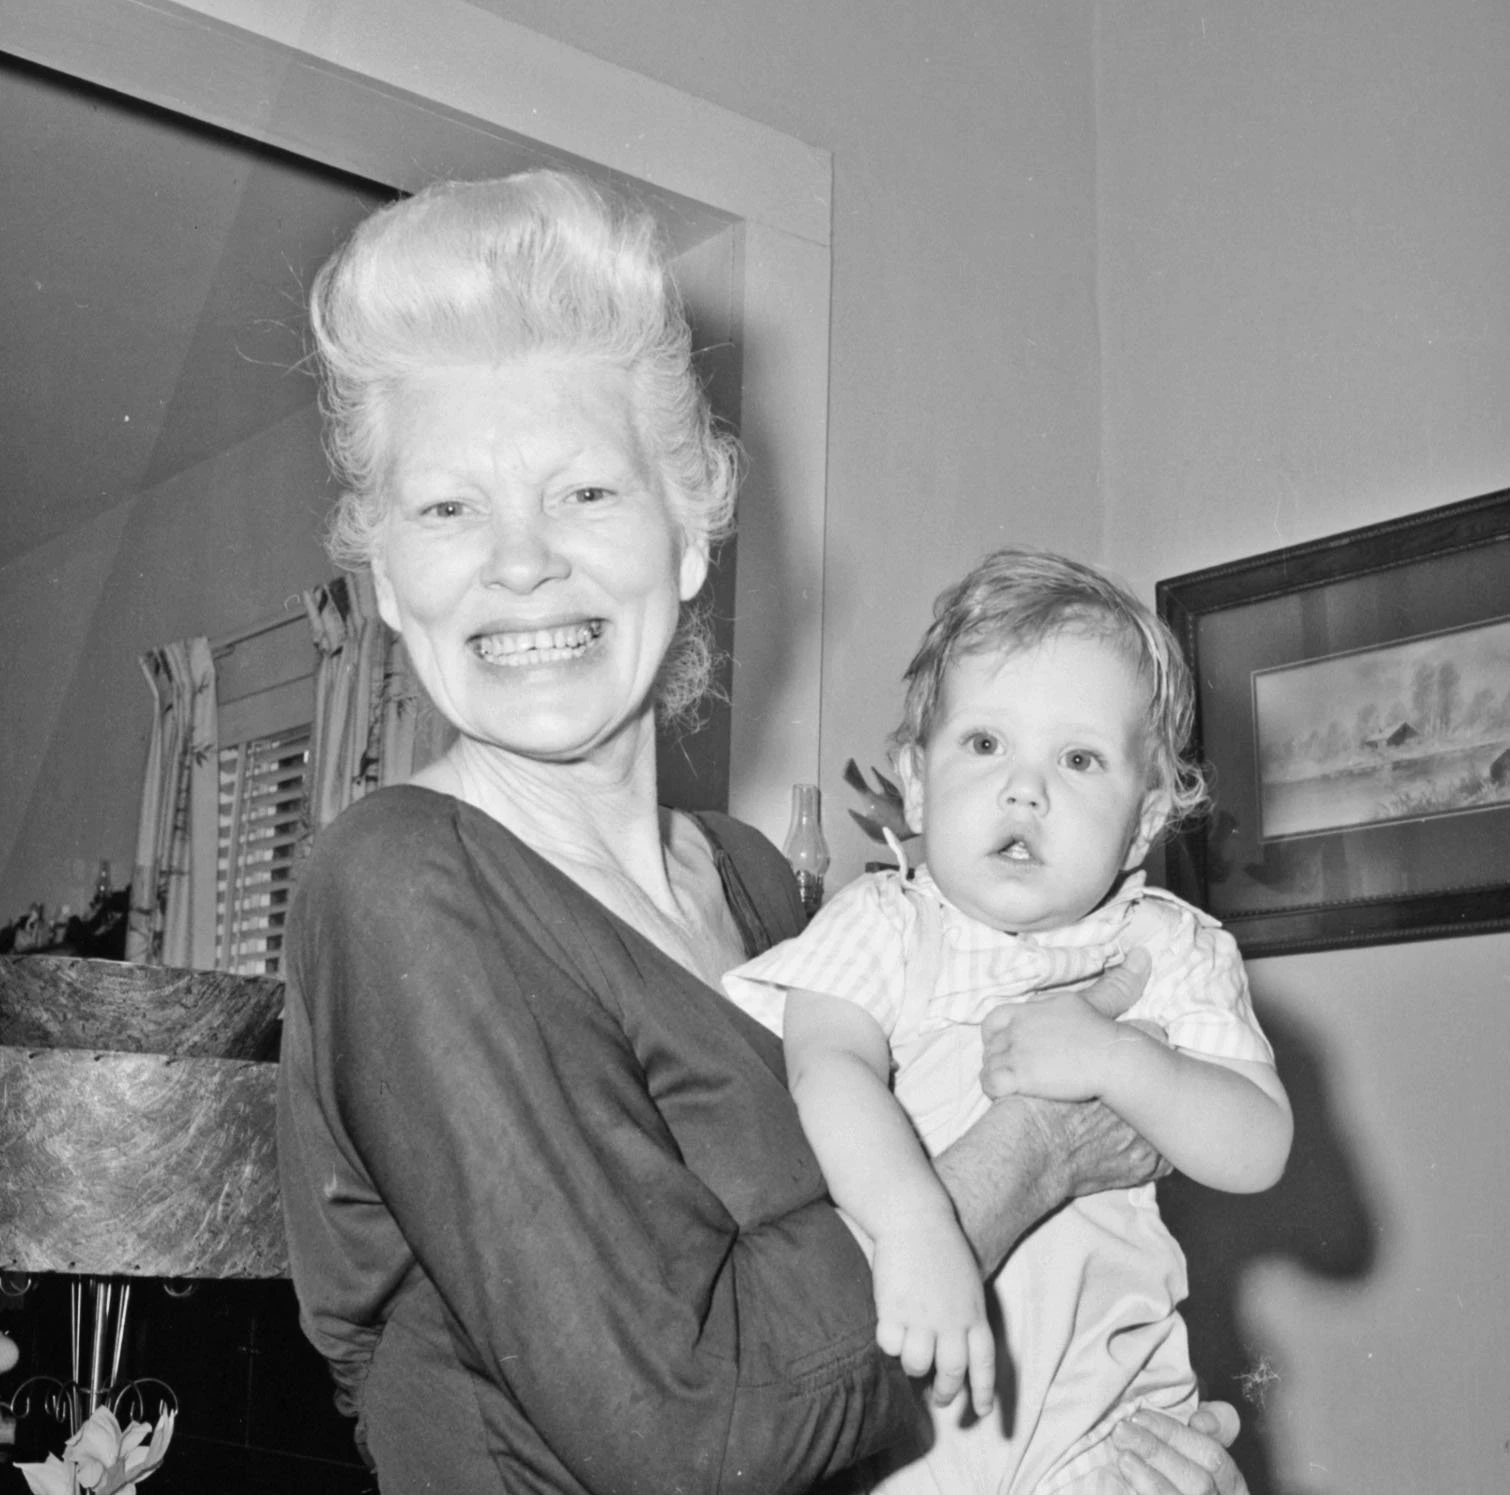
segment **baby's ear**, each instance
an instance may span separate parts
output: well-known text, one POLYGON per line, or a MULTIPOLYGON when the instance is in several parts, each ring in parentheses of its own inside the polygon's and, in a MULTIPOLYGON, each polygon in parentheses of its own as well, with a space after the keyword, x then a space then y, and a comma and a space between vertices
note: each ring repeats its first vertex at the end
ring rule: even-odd
POLYGON ((924 828, 923 752, 916 743, 901 748, 896 757, 895 766, 901 783, 904 813, 907 824, 914 833, 920 834, 924 828))
POLYGON ((1123 864, 1123 871, 1133 870, 1143 862, 1168 822, 1172 805, 1171 795, 1165 789, 1149 789, 1144 795, 1139 818, 1138 829, 1123 864))

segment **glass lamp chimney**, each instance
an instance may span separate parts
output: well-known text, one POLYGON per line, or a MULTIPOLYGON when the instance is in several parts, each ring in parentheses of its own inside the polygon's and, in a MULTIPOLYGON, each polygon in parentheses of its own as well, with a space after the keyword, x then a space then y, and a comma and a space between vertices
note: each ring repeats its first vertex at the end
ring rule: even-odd
POLYGON ((821 822, 821 796, 817 784, 799 783, 793 786, 792 816, 783 851, 796 876, 805 913, 810 919, 822 904, 824 880, 830 857, 821 822))

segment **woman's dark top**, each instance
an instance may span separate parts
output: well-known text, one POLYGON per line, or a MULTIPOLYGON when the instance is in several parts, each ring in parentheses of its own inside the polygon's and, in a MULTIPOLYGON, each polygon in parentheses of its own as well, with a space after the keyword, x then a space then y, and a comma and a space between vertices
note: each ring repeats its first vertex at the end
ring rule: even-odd
MULTIPOLYGON (((289 925, 287 1007, 280 1074, 279 1149, 292 1269, 307 1334, 328 1360, 384 1493, 625 1492, 803 1491, 870 1452, 917 1433, 917 1409, 900 1368, 875 1348, 871 1287, 863 1256, 833 1208, 785 1087, 776 1040, 481 811, 442 795, 409 786, 368 795, 323 832, 303 874, 289 925)), ((751 954, 800 927, 801 912, 786 864, 756 831, 713 814, 701 816, 751 954)))

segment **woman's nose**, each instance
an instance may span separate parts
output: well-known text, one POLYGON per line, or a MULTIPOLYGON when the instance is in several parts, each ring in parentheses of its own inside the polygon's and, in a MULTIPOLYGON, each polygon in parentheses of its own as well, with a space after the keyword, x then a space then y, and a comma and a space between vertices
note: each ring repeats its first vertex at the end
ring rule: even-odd
POLYGON ((483 566, 483 583, 521 592, 531 591, 544 581, 564 575, 568 567, 553 536, 551 519, 535 505, 498 506, 494 514, 489 543, 483 566))

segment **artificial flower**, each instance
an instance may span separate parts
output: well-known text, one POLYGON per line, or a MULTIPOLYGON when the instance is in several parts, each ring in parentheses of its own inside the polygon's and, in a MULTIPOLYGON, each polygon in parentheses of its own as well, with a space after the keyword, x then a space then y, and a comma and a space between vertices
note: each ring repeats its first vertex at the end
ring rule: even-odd
POLYGON ((101 1406, 96 1409, 65 1446, 63 1460, 76 1468, 79 1485, 88 1491, 99 1488, 106 1469, 114 1463, 122 1446, 123 1434, 117 1419, 108 1407, 101 1406))
POLYGON ((15 1466, 25 1479, 32 1495, 76 1495, 76 1487, 73 1476, 73 1467, 64 1464, 56 1455, 49 1455, 44 1463, 20 1463, 15 1466))

